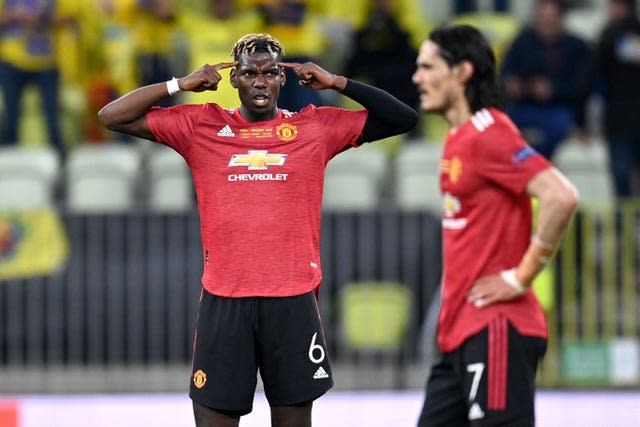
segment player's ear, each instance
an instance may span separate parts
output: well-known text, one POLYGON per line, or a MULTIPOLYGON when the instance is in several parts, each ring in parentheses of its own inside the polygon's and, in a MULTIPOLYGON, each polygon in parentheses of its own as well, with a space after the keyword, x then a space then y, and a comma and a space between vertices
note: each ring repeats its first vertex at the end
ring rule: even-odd
POLYGON ((286 83, 286 74, 284 66, 283 68, 282 66, 280 71, 281 81, 280 86, 283 87, 286 83))
POLYGON ((230 82, 233 88, 237 89, 238 87, 237 76, 236 72, 236 68, 232 68, 230 72, 230 82))
POLYGON ((474 72, 474 68, 473 64, 469 61, 463 61, 455 66, 455 73, 457 78, 465 85, 472 77, 474 72))

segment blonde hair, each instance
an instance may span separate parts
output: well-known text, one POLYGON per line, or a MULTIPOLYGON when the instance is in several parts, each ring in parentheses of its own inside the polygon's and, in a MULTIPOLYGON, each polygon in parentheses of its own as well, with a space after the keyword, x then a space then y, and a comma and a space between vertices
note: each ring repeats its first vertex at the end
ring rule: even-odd
POLYGON ((235 44, 231 52, 232 57, 236 60, 243 54, 249 55, 258 52, 266 52, 275 55, 279 60, 284 54, 284 49, 278 40, 269 34, 263 33, 258 34, 248 34, 240 38, 235 44))

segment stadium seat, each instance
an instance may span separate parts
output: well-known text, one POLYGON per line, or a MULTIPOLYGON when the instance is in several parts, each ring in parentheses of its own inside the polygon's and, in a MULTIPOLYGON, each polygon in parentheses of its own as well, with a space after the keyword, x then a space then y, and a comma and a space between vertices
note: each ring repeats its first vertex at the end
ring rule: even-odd
POLYGON ((72 212, 95 213, 105 213, 129 211, 136 207, 136 186, 141 165, 141 158, 139 147, 115 142, 111 142, 98 145, 83 145, 70 152, 66 169, 66 200, 67 206, 72 212))
POLYGON ((55 202, 54 192, 59 174, 60 162, 58 153, 51 147, 39 147, 27 148, 19 146, 10 146, 0 148, 0 210, 14 210, 35 209, 53 206, 55 202))
MULTIPOLYGON (((406 340, 412 310, 411 306, 412 294, 408 286, 395 282, 351 282, 344 285, 338 292, 338 316, 340 350, 357 358, 359 367, 376 366, 380 369, 380 362, 390 368, 391 388, 404 389, 406 382, 405 368, 406 340)), ((379 384, 382 379, 378 378, 375 383, 379 384)))
POLYGON ((401 283, 389 282, 351 282, 344 285, 339 292, 339 316, 343 343, 351 350, 362 351, 399 351, 403 346, 411 311, 411 292, 408 286, 401 283))
POLYGON ((387 155, 385 151, 371 144, 366 144, 358 148, 353 148, 339 154, 328 163, 325 173, 325 178, 323 200, 323 209, 333 211, 355 211, 375 209, 378 205, 380 200, 381 187, 387 170, 387 155))
POLYGON ((417 141, 412 143, 405 143, 399 151, 395 160, 395 191, 396 201, 400 209, 409 211, 426 210, 439 214, 442 209, 442 199, 439 188, 440 162, 442 144, 434 142, 417 141))
POLYGON ((183 158, 171 148, 157 144, 149 150, 147 167, 148 171, 148 180, 147 185, 148 191, 147 198, 148 206, 152 212, 183 212, 191 210, 194 206, 194 194, 192 177, 188 166, 183 158))
POLYGON ((604 142, 596 140, 585 143, 571 139, 563 142, 557 149, 552 160, 556 166, 576 187, 580 195, 581 206, 594 210, 609 209, 614 202, 614 194, 612 181, 609 169, 608 153, 604 142))

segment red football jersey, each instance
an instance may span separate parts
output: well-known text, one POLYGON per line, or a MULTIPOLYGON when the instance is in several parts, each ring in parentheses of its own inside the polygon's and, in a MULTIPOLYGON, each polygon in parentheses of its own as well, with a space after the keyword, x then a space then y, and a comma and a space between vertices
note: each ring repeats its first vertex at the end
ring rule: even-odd
POLYGON ((149 126, 157 140, 173 148, 185 158, 192 172, 199 208, 204 259, 203 286, 212 294, 229 297, 298 295, 316 289, 322 278, 319 247, 321 206, 325 166, 332 157, 350 147, 357 146, 367 115, 366 109, 351 111, 338 108, 310 106, 295 114, 281 109, 275 119, 248 123, 236 109, 224 109, 215 104, 198 105, 181 105, 169 108, 154 108, 147 115, 149 126))
POLYGON ((511 120, 501 111, 494 109, 482 109, 456 131, 448 134, 444 147, 441 161, 440 182, 444 205, 442 217, 444 262, 442 289, 442 302, 438 330, 438 344, 442 351, 447 352, 457 348, 464 340, 487 326, 491 320, 500 315, 506 316, 521 334, 546 338, 547 327, 544 313, 532 290, 513 301, 478 308, 467 302, 468 293, 475 281, 482 276, 496 274, 502 270, 517 266, 529 244, 532 232, 532 217, 531 200, 525 190, 528 182, 551 164, 527 144, 511 120))

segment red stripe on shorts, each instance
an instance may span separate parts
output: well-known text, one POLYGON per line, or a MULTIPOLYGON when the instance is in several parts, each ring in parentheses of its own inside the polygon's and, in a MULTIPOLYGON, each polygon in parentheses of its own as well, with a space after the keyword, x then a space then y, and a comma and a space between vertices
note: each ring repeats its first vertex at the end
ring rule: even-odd
POLYGON ((0 400, 0 426, 5 427, 18 427, 18 422, 19 402, 12 400, 0 400))
POLYGON ((487 408, 491 410, 502 410, 506 409, 507 378, 508 358, 508 325, 506 317, 500 316, 490 323, 488 333, 488 397, 487 408))

